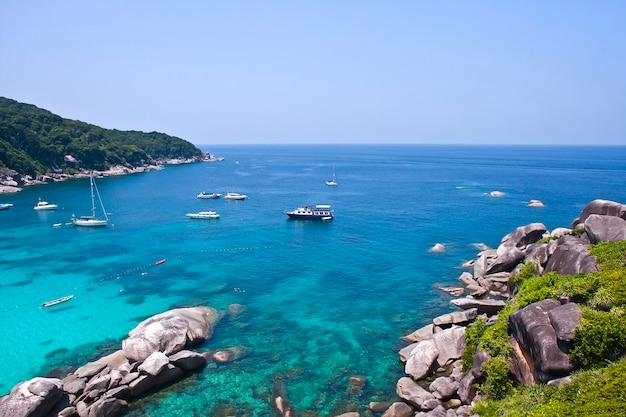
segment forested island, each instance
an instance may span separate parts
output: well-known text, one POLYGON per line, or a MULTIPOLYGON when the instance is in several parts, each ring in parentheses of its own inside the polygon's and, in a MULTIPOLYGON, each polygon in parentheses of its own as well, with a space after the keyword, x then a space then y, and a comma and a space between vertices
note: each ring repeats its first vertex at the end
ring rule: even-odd
POLYGON ((8 98, 0 97, 0 180, 6 185, 7 181, 14 185, 27 185, 32 181, 40 180, 42 176, 50 178, 62 179, 68 176, 75 176, 90 170, 106 171, 114 167, 119 167, 131 170, 149 165, 159 165, 173 160, 190 162, 215 159, 212 155, 204 153, 193 144, 180 138, 157 132, 123 131, 112 129, 106 129, 81 121, 66 119, 34 105, 22 103, 8 98))

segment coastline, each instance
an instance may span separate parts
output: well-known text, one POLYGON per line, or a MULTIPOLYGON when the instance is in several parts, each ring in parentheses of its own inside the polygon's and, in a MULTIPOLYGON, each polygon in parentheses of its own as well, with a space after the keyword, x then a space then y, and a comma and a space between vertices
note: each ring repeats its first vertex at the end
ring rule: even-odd
MULTIPOLYGON (((161 170, 167 165, 171 165, 186 164, 200 162, 219 162, 225 159, 222 157, 216 157, 209 153, 205 153, 202 158, 174 158, 156 161, 153 163, 135 167, 120 165, 115 165, 106 170, 93 170, 95 177, 102 177, 119 176, 161 170)), ((20 192, 26 187, 64 181, 81 178, 88 178, 90 170, 81 169, 79 173, 75 174, 61 173, 54 173, 50 175, 39 175, 34 179, 27 175, 16 174, 15 176, 20 176, 21 185, 10 176, 6 176, 0 179, 0 195, 13 194, 20 192)))

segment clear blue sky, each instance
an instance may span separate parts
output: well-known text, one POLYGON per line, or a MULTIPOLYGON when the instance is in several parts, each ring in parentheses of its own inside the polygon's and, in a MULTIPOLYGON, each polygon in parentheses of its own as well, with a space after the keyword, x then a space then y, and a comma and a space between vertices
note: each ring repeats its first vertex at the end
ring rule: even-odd
POLYGON ((163 132, 200 144, 306 143, 626 144, 626 1, 469 1, 286 1, 130 1, 0 0, 0 95, 37 106, 62 116, 109 128, 163 132))

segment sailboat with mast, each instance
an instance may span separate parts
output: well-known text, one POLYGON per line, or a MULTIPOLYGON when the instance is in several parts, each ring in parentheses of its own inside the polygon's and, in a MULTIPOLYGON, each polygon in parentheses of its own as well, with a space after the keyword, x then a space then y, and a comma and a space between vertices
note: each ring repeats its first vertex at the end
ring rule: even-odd
POLYGON ((76 226, 92 227, 99 226, 107 226, 109 220, 101 198, 94 180, 93 176, 93 172, 90 172, 91 203, 92 206, 91 211, 91 215, 87 215, 78 217, 78 218, 72 215, 72 224, 76 226), (96 208, 95 201, 96 195, 103 213, 103 219, 101 216, 100 218, 96 216, 96 208))
POLYGON ((332 180, 328 181, 326 181, 326 185, 329 186, 337 186, 338 184, 336 178, 335 168, 335 164, 333 162, 332 180))

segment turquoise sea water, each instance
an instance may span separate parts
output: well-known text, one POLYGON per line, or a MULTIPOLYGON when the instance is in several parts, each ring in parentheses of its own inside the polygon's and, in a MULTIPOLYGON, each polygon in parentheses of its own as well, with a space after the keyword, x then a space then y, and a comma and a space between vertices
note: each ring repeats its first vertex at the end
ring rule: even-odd
POLYGON ((122 338, 143 319, 177 306, 209 305, 225 311, 234 302, 247 308, 237 319, 224 319, 200 351, 242 346, 247 353, 236 362, 207 368, 168 389, 133 404, 129 415, 188 416, 213 415, 228 404, 249 415, 268 416, 273 380, 283 379, 290 400, 297 410, 309 410, 325 415, 356 407, 363 412, 371 400, 391 400, 402 368, 397 355, 401 336, 428 323, 434 316, 451 311, 450 297, 437 288, 457 285, 462 262, 476 257, 475 242, 497 247, 500 238, 518 226, 541 221, 550 229, 568 225, 590 201, 597 198, 626 202, 626 147, 353 146, 331 146, 207 146, 202 148, 226 159, 222 162, 167 166, 162 171, 96 180, 113 225, 104 229, 83 229, 65 225, 73 214, 87 214, 90 206, 88 179, 27 188, 15 195, 0 195, 0 202, 12 202, 14 207, 0 213, 0 317, 3 333, 0 343, 4 358, 0 373, 0 395, 5 395, 17 382, 46 374, 56 367, 78 366, 120 347, 122 338), (303 204, 332 204, 336 218, 330 222, 289 221, 284 213, 303 204), (199 191, 246 193, 246 201, 197 200, 199 191), (361 396, 346 391, 351 375, 363 375, 368 381, 361 396), (192 220, 184 213, 215 209, 222 217, 218 220, 192 220), (32 209, 39 197, 61 206, 56 212, 37 212, 32 209), (74 293, 73 301, 43 310, 41 302, 74 293), (339 186, 327 187, 335 163, 339 186), (527 208, 530 198, 544 201, 544 208, 527 208), (428 252, 436 242, 447 246, 444 253, 428 252), (498 198, 488 197, 496 189, 506 194, 498 198))

